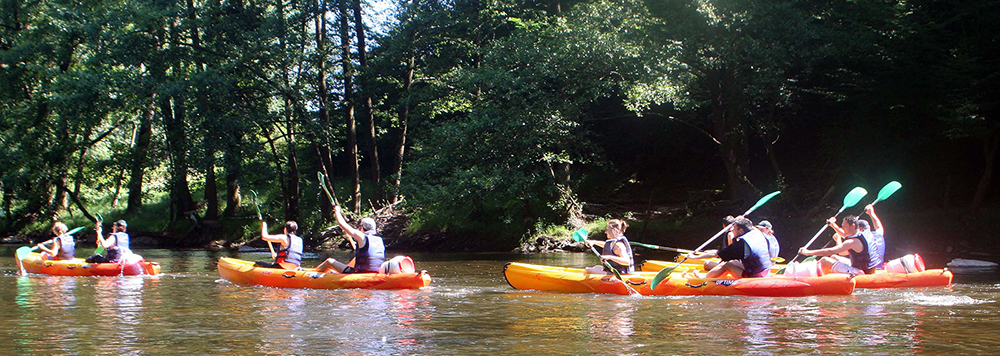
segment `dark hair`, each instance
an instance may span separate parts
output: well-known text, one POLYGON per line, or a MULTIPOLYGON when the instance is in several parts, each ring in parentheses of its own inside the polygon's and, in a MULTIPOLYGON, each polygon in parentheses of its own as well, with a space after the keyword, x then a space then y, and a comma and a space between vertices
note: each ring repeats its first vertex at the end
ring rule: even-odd
POLYGON ((284 228, 290 233, 295 233, 297 230, 297 223, 294 221, 290 220, 285 223, 284 228))
POLYGON ((727 223, 737 226, 744 231, 744 233, 754 230, 754 225, 752 221, 745 217, 738 217, 734 218, 730 216, 725 219, 727 223))
POLYGON ((862 219, 858 219, 857 222, 857 226, 860 231, 870 230, 870 226, 868 222, 866 220, 862 219))
POLYGON ((848 215, 843 218, 843 222, 851 226, 857 226, 859 220, 857 216, 853 215, 848 215))

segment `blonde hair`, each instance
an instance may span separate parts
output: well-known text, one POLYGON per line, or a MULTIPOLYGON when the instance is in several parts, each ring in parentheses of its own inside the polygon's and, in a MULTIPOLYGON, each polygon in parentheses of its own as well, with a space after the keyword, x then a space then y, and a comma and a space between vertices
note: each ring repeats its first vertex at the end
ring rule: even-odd
POLYGON ((623 220, 617 219, 612 219, 607 222, 607 227, 618 229, 621 230, 623 234, 626 230, 628 226, 627 222, 623 220))
POLYGON ((57 235, 61 235, 65 234, 68 230, 68 226, 61 222, 56 221, 53 225, 53 229, 56 233, 57 235))

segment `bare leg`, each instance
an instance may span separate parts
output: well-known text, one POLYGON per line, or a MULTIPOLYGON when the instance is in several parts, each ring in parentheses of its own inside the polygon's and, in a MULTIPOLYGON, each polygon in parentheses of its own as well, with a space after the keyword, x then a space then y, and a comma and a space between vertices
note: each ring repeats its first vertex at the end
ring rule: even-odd
POLYGON ((824 257, 819 260, 820 267, 825 275, 826 274, 832 273, 833 264, 838 261, 834 259, 829 257, 824 257))
POLYGON ((331 258, 328 258, 323 262, 315 268, 316 271, 322 273, 336 272, 337 273, 343 273, 347 265, 339 262, 331 258))
POLYGON ((741 278, 744 269, 741 263, 738 263, 738 261, 728 261, 730 262, 721 263, 717 265, 711 270, 706 274, 706 278, 718 278, 727 272, 731 274, 736 278, 741 278))

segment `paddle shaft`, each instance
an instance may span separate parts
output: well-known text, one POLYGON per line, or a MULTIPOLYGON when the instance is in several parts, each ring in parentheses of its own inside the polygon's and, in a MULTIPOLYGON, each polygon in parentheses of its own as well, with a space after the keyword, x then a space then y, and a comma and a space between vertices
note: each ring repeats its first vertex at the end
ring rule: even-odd
MULTIPOLYGON (((804 248, 808 248, 827 228, 829 224, 824 224, 822 228, 805 244, 804 248)), ((844 206, 834 215, 835 218, 848 207, 844 206)), ((794 258, 788 262, 790 263, 793 262, 801 256, 798 252, 794 258)))
MULTIPOLYGON (((260 211, 259 206, 257 202, 257 193, 252 190, 251 192, 253 196, 252 202, 253 202, 259 221, 263 223, 262 215, 260 211)), ((277 255, 274 250, 272 242, 265 240, 269 248, 272 259, 276 259, 277 255)))
POLYGON ((630 245, 638 246, 650 249, 670 251, 674 252, 683 253, 690 253, 695 251, 684 249, 676 248, 659 246, 630 241, 630 245))
MULTIPOLYGON (((881 196, 872 203, 870 204, 873 206, 880 201, 884 200, 884 198, 882 198, 881 196)), ((830 244, 834 241, 831 237, 831 240, 826 243, 823 247, 824 248, 826 248, 830 246, 830 244)), ((867 211, 864 212, 867 213, 867 211)), ((824 228, 826 227, 825 225, 824 228)))

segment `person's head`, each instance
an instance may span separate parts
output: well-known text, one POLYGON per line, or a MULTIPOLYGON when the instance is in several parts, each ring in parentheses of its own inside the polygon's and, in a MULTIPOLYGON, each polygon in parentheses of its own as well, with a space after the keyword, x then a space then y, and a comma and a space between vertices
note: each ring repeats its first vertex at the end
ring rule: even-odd
POLYGON ((63 223, 58 221, 53 224, 52 229, 53 234, 57 235, 55 236, 60 236, 64 234, 68 231, 68 227, 63 223))
POLYGON ((769 235, 773 235, 774 233, 773 227, 771 223, 767 220, 761 220, 756 226, 761 232, 769 235))
POLYGON ((732 224, 736 236, 739 236, 751 231, 754 229, 754 225, 752 221, 745 217, 739 216, 741 217, 727 217, 726 220, 727 224, 732 224))
POLYGON ((628 226, 627 222, 623 220, 619 219, 612 219, 607 222, 606 230, 605 231, 609 238, 616 238, 623 235, 626 230, 628 226))
POLYGON ((119 220, 113 223, 113 230, 114 230, 118 232, 122 232, 126 231, 127 227, 127 224, 125 220, 119 220))
POLYGON ((284 229, 286 234, 293 234, 297 232, 297 223, 294 221, 290 220, 285 222, 284 229))
POLYGON ((375 220, 371 218, 362 218, 361 223, 362 231, 367 233, 368 232, 373 232, 375 231, 377 226, 375 220))
POLYGON ((861 232, 870 230, 870 227, 869 222, 863 219, 858 219, 857 224, 858 231, 862 231, 861 232))
POLYGON ((859 220, 857 216, 853 215, 848 215, 843 218, 841 226, 845 231, 849 235, 855 235, 858 231, 858 222, 859 220))

